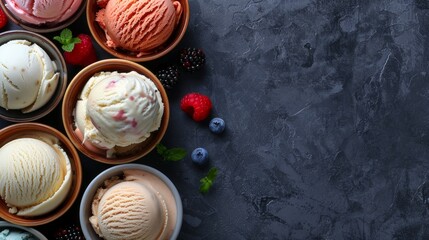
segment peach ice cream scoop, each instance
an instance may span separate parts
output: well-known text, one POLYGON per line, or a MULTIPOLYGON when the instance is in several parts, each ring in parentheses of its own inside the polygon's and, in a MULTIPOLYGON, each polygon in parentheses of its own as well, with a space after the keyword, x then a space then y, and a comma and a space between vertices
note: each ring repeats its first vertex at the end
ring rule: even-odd
POLYGON ((100 6, 107 5, 100 10, 97 14, 96 20, 105 31, 107 40, 107 46, 114 48, 119 48, 130 51, 139 56, 156 51, 156 49, 166 42, 173 32, 179 21, 182 11, 182 6, 178 1, 168 0, 108 0, 106 5, 106 1, 99 1, 100 6))

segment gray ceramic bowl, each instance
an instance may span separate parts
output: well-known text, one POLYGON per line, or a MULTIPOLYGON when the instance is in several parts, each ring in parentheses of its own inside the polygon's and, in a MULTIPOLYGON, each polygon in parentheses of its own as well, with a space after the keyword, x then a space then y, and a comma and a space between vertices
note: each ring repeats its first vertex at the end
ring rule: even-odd
POLYGON ((84 235, 86 239, 90 239, 95 240, 100 239, 93 229, 89 221, 91 215, 91 207, 94 196, 98 188, 103 187, 104 181, 116 176, 121 176, 124 170, 137 170, 150 173, 160 178, 168 187, 173 195, 176 204, 176 219, 173 232, 169 239, 175 240, 178 236, 181 228, 183 217, 183 209, 181 199, 179 193, 174 185, 164 174, 157 170, 151 167, 145 165, 139 164, 124 164, 109 168, 102 172, 93 179, 88 186, 83 195, 80 206, 80 210, 79 214, 80 218, 80 224, 84 235))
POLYGON ((21 226, 6 222, 7 221, 0 221, 0 232, 4 229, 14 229, 30 233, 35 237, 40 240, 48 240, 45 236, 38 231, 32 228, 26 227, 21 226))
POLYGON ((43 36, 39 34, 28 31, 22 30, 13 30, 0 33, 0 46, 12 40, 22 39, 36 44, 46 51, 46 52, 55 63, 57 70, 60 74, 59 81, 54 93, 50 100, 46 104, 40 108, 32 112, 27 113, 23 113, 19 110, 7 110, 1 107, 0 108, 0 118, 13 122, 24 122, 33 121, 38 119, 46 115, 52 111, 59 103, 64 95, 67 84, 67 67, 63 57, 61 53, 55 45, 50 40, 43 36))

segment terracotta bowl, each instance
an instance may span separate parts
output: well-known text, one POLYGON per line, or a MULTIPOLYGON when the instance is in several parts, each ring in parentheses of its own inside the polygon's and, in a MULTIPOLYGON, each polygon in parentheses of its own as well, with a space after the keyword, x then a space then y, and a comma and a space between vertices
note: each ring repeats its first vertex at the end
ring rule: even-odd
POLYGON ((97 5, 97 0, 88 0, 86 11, 88 25, 92 35, 96 41, 105 51, 118 58, 124 59, 137 62, 142 62, 154 60, 159 58, 165 55, 175 48, 180 41, 183 37, 187 29, 189 21, 190 15, 190 10, 188 0, 178 0, 181 4, 183 10, 178 24, 175 30, 165 44, 160 48, 156 52, 145 55, 138 57, 134 54, 123 50, 110 48, 106 43, 106 37, 104 31, 95 20, 96 14, 100 9, 97 5))
POLYGON ((9 213, 6 203, 0 198, 0 217, 5 220, 12 223, 23 226, 37 226, 49 223, 62 216, 73 204, 78 196, 82 181, 82 170, 80 160, 78 153, 66 136, 57 130, 47 125, 36 123, 20 123, 18 124, 14 124, 0 130, 0 148, 7 143, 15 139, 26 136, 30 133, 48 134, 58 139, 62 148, 68 156, 71 164, 72 172, 72 184, 68 195, 63 203, 51 212, 37 217, 24 217, 9 213))
POLYGON ((92 240, 100 239, 89 222, 89 219, 92 214, 92 203, 97 190, 98 189, 104 186, 104 181, 116 176, 122 176, 124 170, 135 170, 143 173, 144 174, 151 174, 157 177, 166 185, 169 192, 171 193, 174 204, 170 204, 176 213, 176 217, 172 222, 174 227, 171 232, 169 239, 176 239, 178 236, 181 228, 183 217, 183 208, 179 192, 169 178, 159 171, 151 167, 140 164, 123 164, 106 169, 98 175, 90 182, 83 195, 80 206, 79 215, 81 227, 86 239, 94 239, 92 240))
POLYGON ((16 231, 29 233, 35 237, 39 240, 48 240, 45 236, 38 231, 32 228, 26 227, 21 226, 9 223, 5 221, 0 221, 0 232, 4 229, 8 229, 12 231, 16 230, 16 231))
POLYGON ((163 137, 167 129, 170 114, 169 101, 165 90, 156 76, 146 68, 137 63, 121 59, 108 59, 99 61, 88 66, 81 70, 71 81, 65 93, 62 108, 62 118, 65 129, 68 136, 77 149, 90 158, 103 163, 112 164, 121 164, 131 162, 141 158, 153 150, 163 137), (150 137, 143 142, 134 146, 128 153, 124 153, 114 158, 107 158, 106 153, 89 150, 86 145, 82 144, 82 140, 75 132, 75 123, 74 112, 78 98, 83 88, 89 79, 95 74, 101 72, 114 72, 112 71, 123 72, 137 71, 136 72, 144 75, 154 82, 160 92, 164 107, 164 113, 162 117, 160 128, 158 130, 151 133, 150 137))
POLYGON ((85 10, 85 8, 87 0, 83 0, 80 6, 76 12, 69 18, 61 22, 57 23, 47 23, 39 25, 35 24, 29 23, 16 16, 14 12, 9 9, 6 5, 6 1, 5 0, 1 0, 0 2, 0 6, 6 14, 10 20, 24 29, 30 31, 40 33, 45 33, 57 31, 65 28, 70 25, 74 22, 82 15, 85 10))
POLYGON ((32 112, 27 113, 23 113, 19 110, 7 110, 0 107, 0 118, 13 122, 24 122, 33 121, 38 119, 48 114, 58 105, 62 98, 64 94, 67 84, 67 67, 63 57, 61 53, 58 49, 50 40, 39 34, 28 31, 22 30, 15 30, 11 31, 0 33, 0 46, 12 40, 23 39, 36 44, 46 51, 46 52, 55 63, 57 67, 57 72, 60 72, 59 82, 51 99, 42 107, 32 112))

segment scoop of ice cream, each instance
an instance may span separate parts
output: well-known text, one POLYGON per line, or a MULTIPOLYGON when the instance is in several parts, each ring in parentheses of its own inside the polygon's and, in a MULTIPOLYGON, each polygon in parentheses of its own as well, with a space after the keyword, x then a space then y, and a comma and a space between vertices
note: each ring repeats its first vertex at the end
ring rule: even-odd
POLYGON ((101 9, 97 14, 96 20, 105 31, 108 46, 114 48, 118 47, 123 49, 138 53, 137 56, 153 52, 164 43, 168 40, 178 23, 182 12, 182 7, 180 2, 171 0, 142 0, 138 1, 130 0, 109 0, 105 8, 101 9))
POLYGON ((133 71, 128 73, 108 72, 102 72, 92 77, 83 88, 80 99, 77 103, 75 113, 76 126, 84 136, 83 141, 88 141, 97 146, 104 149, 111 149, 116 146, 123 147, 142 142, 150 136, 150 133, 156 130, 160 127, 162 116, 164 111, 164 107, 160 93, 155 84, 145 76, 133 71))
POLYGON ((108 189, 104 194, 95 210, 97 220, 90 221, 98 223, 97 232, 100 236, 107 240, 119 240, 126 239, 130 240, 149 239, 156 239, 162 232, 165 229, 167 217, 167 211, 164 200, 152 190, 143 184, 132 182, 121 182, 108 189))
POLYGON ((150 240, 155 239, 168 239, 173 232, 176 219, 176 207, 174 198, 171 192, 165 183, 153 174, 137 170, 126 170, 124 173, 124 178, 114 177, 106 181, 104 186, 98 189, 94 197, 92 205, 92 215, 89 220, 94 229, 99 236, 106 240, 117 240, 121 239, 134 240, 146 239, 150 240))
POLYGON ((27 232, 21 231, 23 230, 7 229, 3 229, 0 233, 0 240, 36 240, 36 238, 31 234, 27 232))
POLYGON ((17 18, 29 23, 38 25, 46 23, 57 23, 62 22, 69 18, 75 14, 79 8, 83 0, 6 0, 6 6, 17 18))
POLYGON ((55 139, 39 138, 41 139, 24 137, 16 139, 9 142, 0 148, 0 187, 0 195, 5 202, 10 207, 9 211, 18 215, 27 216, 38 216, 49 212, 61 204, 67 195, 71 186, 71 166, 67 155, 59 145, 55 139))
POLYGON ((25 113, 33 111, 38 109, 48 102, 53 95, 58 83, 59 75, 55 64, 44 50, 38 45, 25 40, 12 40, 0 46, 0 81, 1 87, 0 102, 0 106, 6 109, 16 109, 21 110, 25 113))

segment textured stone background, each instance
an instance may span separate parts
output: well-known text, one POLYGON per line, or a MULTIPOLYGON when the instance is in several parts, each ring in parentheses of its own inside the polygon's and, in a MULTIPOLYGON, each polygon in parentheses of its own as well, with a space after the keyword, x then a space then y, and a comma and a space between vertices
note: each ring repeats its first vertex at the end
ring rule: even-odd
MULTIPOLYGON (((204 146, 210 153, 211 166, 219 167, 220 174, 212 191, 204 196, 198 193, 199 180, 209 169, 199 169, 193 166, 189 157, 178 163, 163 163, 155 153, 137 162, 155 166, 173 180, 182 196, 184 207, 184 219, 180 239, 374 239, 429 239, 429 174, 429 80, 427 71, 429 56, 429 1, 425 0, 374 0, 351 1, 319 0, 251 0, 225 1, 191 0, 191 19, 187 34, 179 47, 196 46, 204 49, 207 56, 207 66, 203 72, 182 75, 180 86, 169 93, 172 111, 170 124, 164 143, 169 146, 186 147, 190 153, 195 147, 204 146), (193 90, 210 96, 214 104, 213 115, 226 119, 227 131, 221 136, 211 134, 205 123, 197 124, 179 110, 180 97, 193 90)), ((90 161, 82 155, 85 178, 83 189, 95 175, 108 166, 90 161)), ((47 233, 59 224, 78 217, 77 202, 73 209, 59 220, 39 229, 47 233)), ((62 129, 59 108, 40 121, 62 129)), ((165 62, 175 61, 177 50, 160 60, 143 64, 152 69, 165 62)), ((71 27, 75 31, 88 32, 84 16, 71 27)), ((99 57, 111 57, 104 53, 98 48, 99 57)), ((74 75, 79 69, 73 68, 69 71, 74 75)), ((10 124, 1 120, 1 127, 10 124)), ((10 24, 10 29, 18 28, 10 24)))

